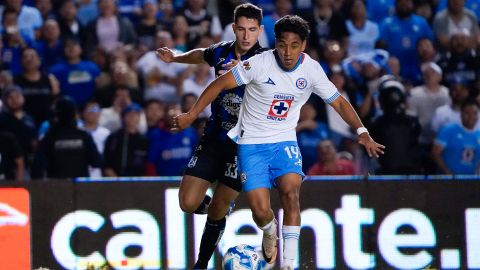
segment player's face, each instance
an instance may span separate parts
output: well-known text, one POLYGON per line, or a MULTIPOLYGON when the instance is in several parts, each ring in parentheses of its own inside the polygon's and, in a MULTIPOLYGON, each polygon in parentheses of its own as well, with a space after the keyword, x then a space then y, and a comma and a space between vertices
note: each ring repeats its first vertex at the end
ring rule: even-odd
POLYGON ((236 45, 238 50, 242 53, 246 52, 256 44, 258 40, 259 34, 263 31, 263 27, 260 25, 256 19, 248 18, 243 16, 238 18, 236 22, 232 26, 233 30, 236 37, 236 45))
POLYGON ((298 34, 291 32, 283 32, 280 37, 276 39, 276 48, 279 56, 284 67, 288 69, 292 69, 296 64, 299 58, 301 53, 305 50, 306 45, 306 41, 302 41, 302 40, 298 34))

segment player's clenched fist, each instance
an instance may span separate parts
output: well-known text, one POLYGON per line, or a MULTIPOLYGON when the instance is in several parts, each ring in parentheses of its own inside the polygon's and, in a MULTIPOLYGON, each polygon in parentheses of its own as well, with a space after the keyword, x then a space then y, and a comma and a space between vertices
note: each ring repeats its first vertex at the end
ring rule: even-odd
POLYGON ((161 47, 163 48, 158 48, 156 51, 156 55, 163 61, 169 63, 173 62, 174 60, 174 52, 170 49, 166 47, 161 47))
POLYGON ((172 118, 171 131, 179 131, 184 129, 188 127, 192 124, 195 119, 190 113, 182 113, 172 118))

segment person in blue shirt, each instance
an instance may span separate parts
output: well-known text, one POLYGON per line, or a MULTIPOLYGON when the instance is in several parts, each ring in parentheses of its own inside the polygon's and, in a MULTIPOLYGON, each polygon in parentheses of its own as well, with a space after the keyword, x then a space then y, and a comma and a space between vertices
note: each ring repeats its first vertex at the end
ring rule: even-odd
POLYGON ((382 23, 382 21, 386 18, 390 16, 394 13, 395 0, 367 0, 366 3, 368 15, 368 18, 372 21, 378 24, 382 23))
POLYGON ((303 171, 307 171, 317 160, 317 146, 321 141, 329 138, 329 130, 328 126, 324 123, 316 120, 317 112, 313 104, 308 102, 301 108, 300 115, 300 119, 296 128, 297 135, 298 145, 302 154, 302 167, 303 171))
MULTIPOLYGON (((231 203, 235 200, 242 188, 241 180, 237 171, 237 152, 236 145, 227 135, 228 131, 236 125, 245 87, 241 86, 223 92, 211 105, 212 114, 207 123, 199 145, 192 157, 182 179, 179 194, 180 206, 184 212, 201 214, 208 212, 205 230, 201 240, 199 257, 193 269, 206 269, 217 244, 221 237, 226 224, 226 217, 231 203), (217 182, 213 198, 204 195, 213 182, 217 182)), ((207 48, 196 49, 178 55, 168 48, 157 48, 157 54, 164 62, 175 62, 196 64, 207 63, 215 69, 216 77, 225 73, 229 63, 247 59, 254 55, 263 51, 258 42, 258 37, 262 30, 262 10, 251 4, 241 4, 234 10, 234 22, 232 26, 237 40, 217 43, 207 48)))
POLYGON ((393 55, 399 59, 401 66, 400 75, 415 85, 418 85, 422 82, 418 80, 417 74, 420 72, 418 58, 416 54, 416 46, 418 41, 422 38, 427 38, 433 41, 433 34, 432 30, 425 19, 417 15, 413 14, 413 9, 414 5, 412 0, 396 0, 395 5, 396 14, 383 20, 380 26, 380 35, 379 39, 380 45, 393 55))
POLYGON ((52 66, 49 71, 50 74, 53 74, 60 84, 61 93, 64 95, 70 96, 81 108, 92 96, 96 87, 96 79, 100 73, 98 66, 94 62, 88 61, 83 61, 81 58, 82 50, 77 40, 71 39, 64 42, 64 50, 66 61, 61 62, 52 66))
POLYGON ((444 174, 478 174, 480 167, 480 130, 474 128, 478 118, 478 104, 473 100, 468 100, 462 105, 461 112, 461 118, 462 124, 455 123, 444 126, 439 132, 436 138, 432 152, 433 158, 437 165, 440 172, 444 174))
POLYGON ((35 49, 38 53, 41 58, 42 62, 42 71, 47 71, 51 66, 60 62, 63 60, 63 47, 62 43, 60 39, 60 28, 57 21, 53 19, 46 20, 42 29, 42 40, 38 41, 34 46, 35 49))
MULTIPOLYGON (((149 146, 147 174, 161 176, 174 176, 181 175, 186 168, 189 161, 198 142, 197 134, 195 128, 190 128, 183 130, 180 132, 170 132, 171 124, 167 122, 164 128, 157 127, 148 133, 149 146), (155 170, 155 171, 150 170, 153 165, 155 170)), ((180 106, 176 104, 167 107, 167 111, 168 119, 181 112, 180 106)))

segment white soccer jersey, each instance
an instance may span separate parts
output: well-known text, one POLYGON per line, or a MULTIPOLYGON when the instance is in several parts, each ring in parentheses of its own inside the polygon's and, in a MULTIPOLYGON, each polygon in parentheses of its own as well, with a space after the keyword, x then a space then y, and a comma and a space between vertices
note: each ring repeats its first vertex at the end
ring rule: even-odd
POLYGON ((302 52, 296 67, 289 71, 285 71, 280 65, 280 61, 272 49, 261 54, 256 55, 234 67, 232 72, 238 85, 246 85, 245 92, 239 115, 238 123, 228 134, 233 140, 240 144, 261 144, 288 141, 296 141, 296 134, 295 130, 299 117, 301 107, 308 99, 312 92, 318 95, 327 103, 332 102, 341 95, 328 79, 319 63, 302 52))

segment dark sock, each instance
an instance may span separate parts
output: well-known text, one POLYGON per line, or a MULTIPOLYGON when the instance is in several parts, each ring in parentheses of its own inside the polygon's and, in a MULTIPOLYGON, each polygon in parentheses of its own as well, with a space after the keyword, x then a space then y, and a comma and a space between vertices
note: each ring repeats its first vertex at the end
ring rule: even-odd
POLYGON ((202 202, 198 208, 193 212, 196 214, 207 214, 208 209, 208 205, 209 205, 211 201, 211 197, 209 195, 205 195, 205 196, 202 202))
POLYGON ((199 256, 197 262, 194 267, 194 269, 206 269, 208 265, 208 262, 212 256, 218 243, 222 236, 226 225, 226 219, 225 217, 220 220, 215 220, 208 218, 207 219, 204 231, 201 239, 199 256))

